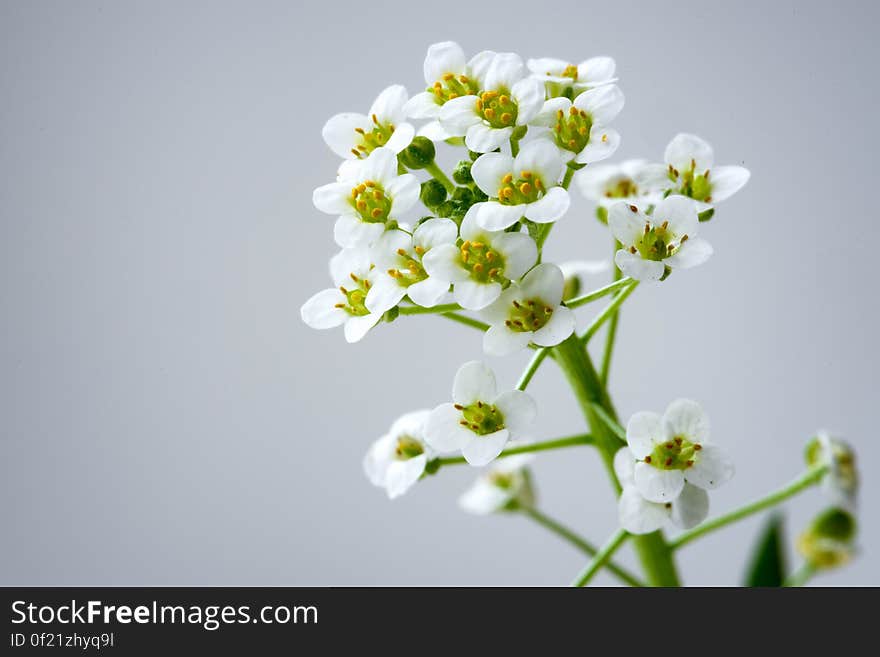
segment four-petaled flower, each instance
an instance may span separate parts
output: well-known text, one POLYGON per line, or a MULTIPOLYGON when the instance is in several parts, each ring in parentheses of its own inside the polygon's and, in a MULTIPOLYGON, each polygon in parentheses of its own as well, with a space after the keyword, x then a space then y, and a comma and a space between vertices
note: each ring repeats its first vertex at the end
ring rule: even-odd
POLYGON ((398 304, 405 295, 414 303, 424 307, 432 307, 439 303, 449 290, 450 282, 429 276, 421 260, 437 245, 454 245, 458 235, 458 226, 450 219, 434 218, 421 223, 411 235, 400 230, 386 231, 373 246, 372 255, 377 272, 366 300, 367 307, 392 307, 398 304))
POLYGON ((372 309, 367 309, 366 300, 375 279, 376 272, 372 265, 369 251, 365 248, 343 249, 330 260, 331 275, 336 287, 323 290, 312 296, 301 308, 301 317, 308 326, 315 329, 328 329, 344 324, 345 339, 350 343, 358 342, 382 317, 383 313, 390 309, 394 304, 386 306, 374 305, 372 309))
POLYGON ((479 157, 472 165, 471 174, 478 187, 493 200, 480 204, 476 223, 488 230, 503 230, 524 218, 537 223, 554 222, 566 213, 570 204, 569 192, 558 184, 566 165, 555 147, 545 140, 535 140, 524 145, 516 157, 500 153, 487 153, 479 157))
POLYGON ((685 399, 678 399, 668 406, 663 416, 650 412, 638 412, 631 417, 626 428, 627 443, 634 461, 633 479, 635 488, 649 502, 661 503, 672 502, 681 494, 686 483, 701 489, 715 489, 730 479, 734 472, 733 464, 721 449, 709 442, 709 419, 698 403, 685 399))
POLYGON ((479 515, 486 515, 520 506, 533 504, 534 496, 526 467, 533 457, 531 454, 517 454, 496 461, 480 475, 469 489, 459 497, 459 506, 467 512, 479 515))
POLYGON ((420 410, 405 414, 393 423, 388 433, 384 435, 372 444, 364 458, 363 467, 368 478, 373 485, 385 488, 388 497, 392 499, 401 495, 417 482, 424 472, 428 460, 434 456, 431 448, 426 444, 424 436, 425 424, 430 410, 420 410))
POLYGON ((526 75, 526 70, 520 57, 513 53, 496 53, 492 58, 484 75, 479 93, 474 93, 449 100, 442 106, 439 118, 440 124, 450 136, 464 136, 466 145, 470 150, 480 153, 486 153, 495 150, 511 138, 515 128, 526 125, 537 115, 543 104, 545 96, 544 87, 540 81, 526 75))
POLYGON ((601 56, 588 59, 576 65, 567 61, 555 58, 536 58, 527 60, 527 66, 534 77, 546 83, 550 96, 560 96, 570 87, 576 96, 587 90, 615 82, 617 78, 615 76, 616 65, 613 58, 605 56, 601 56))
POLYGON ((408 99, 408 93, 402 85, 391 85, 381 92, 372 105, 367 115, 349 112, 337 114, 330 118, 324 126, 322 132, 324 140, 334 153, 345 159, 363 159, 378 147, 386 147, 396 154, 403 150, 412 140, 416 130, 412 125, 405 122, 406 116, 404 106, 408 99))
POLYGON ((575 317, 572 310, 561 305, 564 288, 564 277, 560 268, 552 263, 542 263, 533 268, 519 283, 513 282, 496 301, 482 311, 483 316, 492 326, 484 333, 483 347, 486 354, 494 356, 505 356, 524 348, 531 342, 541 346, 554 346, 566 339, 575 329, 575 317))
POLYGON ((478 360, 463 364, 455 376, 452 394, 453 402, 442 404, 433 410, 427 420, 425 437, 428 444, 439 452, 451 452, 460 450, 466 461, 471 465, 480 467, 489 463, 498 456, 510 439, 520 438, 532 423, 536 415, 536 405, 527 393, 517 390, 513 390, 498 394, 494 372, 486 365, 478 360))
POLYGON ((456 302, 466 309, 479 310, 494 302, 501 294, 503 285, 522 276, 533 266, 537 259, 537 247, 534 240, 526 234, 515 232, 499 232, 483 230, 477 223, 476 216, 480 208, 480 203, 470 208, 462 221, 460 229, 461 245, 443 244, 434 247, 424 257, 423 266, 430 277, 454 283, 453 294, 456 302))
POLYGON ((651 215, 644 214, 636 206, 621 202, 610 207, 608 214, 608 221, 612 234, 624 246, 615 254, 615 262, 624 274, 638 280, 658 280, 663 279, 667 268, 690 268, 703 263, 710 257, 713 251, 709 243, 696 237, 699 221, 693 201, 682 196, 669 196, 658 203, 651 215))
POLYGON ((668 183, 668 178, 664 170, 657 171, 656 167, 640 159, 630 159, 617 164, 602 164, 586 167, 575 174, 574 182, 585 198, 605 208, 619 201, 645 209, 650 205, 656 205, 663 197, 663 193, 668 183))
POLYGON ((565 97, 552 98, 546 101, 532 123, 537 126, 543 126, 549 129, 543 136, 551 140, 558 148, 565 159, 581 164, 593 163, 607 158, 615 152, 620 142, 620 134, 606 126, 620 113, 624 104, 624 95, 617 85, 609 84, 585 92, 577 96, 573 102, 565 97))
POLYGON ((421 184, 413 174, 399 175, 397 157, 394 151, 384 146, 373 150, 366 159, 351 162, 340 168, 338 181, 314 189, 313 204, 323 212, 338 216, 334 229, 334 237, 338 245, 345 247, 368 246, 377 240, 386 229, 386 223, 391 219, 397 219, 418 202, 421 184))

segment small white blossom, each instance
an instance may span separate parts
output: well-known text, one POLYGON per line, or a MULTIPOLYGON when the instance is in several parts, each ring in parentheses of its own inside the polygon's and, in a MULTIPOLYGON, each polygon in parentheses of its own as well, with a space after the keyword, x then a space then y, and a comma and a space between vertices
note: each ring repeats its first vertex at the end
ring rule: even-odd
POLYGON ((427 462, 434 456, 431 448, 425 443, 424 434, 425 423, 430 412, 429 410, 419 410, 404 415, 394 422, 389 432, 372 444, 364 458, 363 465, 365 473, 372 484, 385 489, 389 498, 393 499, 401 495, 417 482, 424 472, 427 462))
POLYGON ((645 160, 634 159, 624 161, 619 164, 599 164, 586 167, 575 174, 574 182, 585 198, 605 208, 619 201, 645 209, 650 205, 656 205, 663 197, 663 193, 668 184, 668 178, 664 170, 657 171, 656 167, 648 164, 645 160))
POLYGON ((680 495, 686 483, 701 489, 715 489, 730 479, 734 473, 734 466, 723 450, 708 442, 709 434, 709 419, 697 402, 679 398, 668 406, 663 416, 650 412, 638 412, 631 417, 626 428, 627 442, 634 461, 634 485, 646 500, 657 503, 671 502, 680 495))
POLYGON ((450 282, 429 276, 422 263, 424 256, 436 246, 446 244, 455 245, 459 229, 451 219, 432 218, 419 225, 412 235, 400 230, 386 231, 373 246, 373 259, 377 272, 366 300, 367 308, 396 306, 406 295, 416 304, 425 307, 432 307, 440 302, 449 290, 450 282))
POLYGON ((613 58, 605 56, 589 58, 576 65, 567 61, 555 58, 537 58, 527 60, 527 66, 534 77, 546 83, 549 90, 554 97, 560 95, 569 87, 573 89, 576 95, 586 90, 612 83, 618 80, 615 76, 616 65, 613 58))
POLYGON ((496 301, 482 311, 483 318, 492 326, 484 333, 483 347, 486 354, 494 356, 505 356, 525 348, 530 342, 542 346, 554 346, 566 339, 575 329, 575 316, 573 311, 561 304, 564 286, 564 277, 560 268, 552 263, 542 263, 533 268, 519 283, 513 282, 496 301))
POLYGON ((546 101, 531 123, 549 128, 545 136, 556 145, 565 159, 581 164, 590 164, 607 158, 617 150, 621 138, 616 131, 607 127, 612 120, 620 113, 624 104, 624 95, 617 85, 609 84, 585 92, 577 96, 573 102, 565 97, 552 98, 546 101))
POLYGON ((301 317, 306 324, 315 329, 328 329, 344 324, 345 339, 350 343, 358 342, 381 319, 383 314, 393 306, 374 305, 372 309, 368 309, 365 302, 374 280, 375 270, 372 266, 370 254, 366 248, 343 249, 330 260, 331 275, 336 287, 323 290, 312 296, 301 308, 301 317))
POLYGON ((471 174, 478 187, 492 199, 480 205, 476 220, 480 226, 488 230, 502 230, 525 218, 536 223, 551 223, 562 217, 570 206, 569 192, 558 184, 566 166, 556 148, 546 140, 535 140, 524 145, 516 157, 501 153, 487 153, 479 157, 472 165, 471 174))
POLYGON ((534 420, 537 411, 534 401, 527 393, 517 390, 513 390, 498 394, 494 372, 486 365, 478 360, 463 364, 456 374, 452 393, 453 403, 442 404, 432 411, 426 423, 426 439, 429 445, 439 452, 460 451, 468 463, 478 467, 486 465, 498 456, 509 440, 522 436, 534 420))
POLYGON ((439 117, 440 124, 450 136, 464 136, 466 145, 470 150, 481 153, 491 152, 503 144, 512 136, 515 127, 527 125, 541 109, 545 96, 544 87, 541 82, 528 76, 520 56, 513 53, 497 53, 492 58, 483 78, 480 92, 448 100, 442 107, 439 117))
POLYGON ((404 107, 409 95, 402 85, 391 85, 381 92, 372 105, 367 115, 348 112, 338 114, 330 118, 324 126, 322 132, 324 140, 334 153, 345 159, 361 159, 366 157, 376 148, 385 147, 397 154, 409 145, 415 133, 414 126, 405 122, 406 116, 404 107))
POLYGON ((438 120, 443 105, 450 100, 460 97, 476 94, 480 91, 485 74, 492 59, 496 53, 492 51, 482 51, 468 61, 460 45, 451 41, 432 44, 429 48, 424 63, 424 78, 427 85, 427 91, 414 95, 405 105, 404 110, 408 117, 433 119, 419 130, 419 134, 435 141, 442 141, 453 136, 442 128, 438 120))
POLYGON ((624 274, 638 280, 658 280, 663 278, 667 266, 673 268, 689 268, 704 263, 713 253, 711 245, 701 238, 696 238, 699 221, 693 201, 682 196, 669 196, 658 203, 650 216, 643 213, 635 206, 624 203, 618 203, 610 207, 608 214, 608 224, 614 236, 623 246, 615 255, 615 262, 624 274))
POLYGON ((377 240, 385 230, 388 220, 396 220, 418 202, 421 184, 413 174, 398 175, 397 154, 389 148, 381 147, 373 150, 367 158, 350 162, 340 168, 337 182, 328 184, 314 190, 313 201, 315 207, 325 213, 338 216, 334 229, 334 239, 342 247, 368 246, 377 240))
POLYGON ((670 193, 686 196, 696 201, 698 211, 703 211, 730 197, 745 185, 751 176, 749 170, 741 166, 714 166, 714 153, 711 145, 701 138, 691 134, 682 133, 677 135, 670 141, 665 150, 665 165, 655 164, 647 175, 654 179, 662 175, 667 176, 665 189, 670 193))
POLYGON ((459 506, 467 512, 479 515, 486 515, 505 510, 514 502, 520 504, 532 504, 533 496, 526 467, 533 458, 532 454, 519 454, 500 459, 478 477, 471 487, 459 497, 459 506))
POLYGON ((706 491, 686 482, 678 496, 673 500, 661 503, 647 501, 639 491, 635 483, 634 473, 635 459, 630 449, 623 447, 614 456, 614 470, 623 490, 618 501, 618 513, 621 526, 631 534, 646 534, 658 530, 669 520, 680 529, 688 529, 697 525, 705 519, 708 513, 709 501, 706 491))
POLYGON ((828 474, 823 477, 822 486, 832 504, 851 513, 856 511, 859 480, 855 462, 855 455, 849 444, 839 438, 833 437, 826 431, 820 431, 814 439, 808 444, 806 454, 808 466, 826 465, 829 469, 828 474))
POLYGON ((502 285, 513 279, 517 279, 527 272, 537 260, 537 247, 534 240, 526 234, 514 232, 497 232, 484 230, 477 224, 476 217, 481 204, 477 203, 469 209, 462 221, 460 229, 461 245, 442 244, 434 247, 424 257, 423 266, 430 277, 454 283, 453 294, 456 302, 466 309, 479 310, 497 300, 502 291, 502 285))

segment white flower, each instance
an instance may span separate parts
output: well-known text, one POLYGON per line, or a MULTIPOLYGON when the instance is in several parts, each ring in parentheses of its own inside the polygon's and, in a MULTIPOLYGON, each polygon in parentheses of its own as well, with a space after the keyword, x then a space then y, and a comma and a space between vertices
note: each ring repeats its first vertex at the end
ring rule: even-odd
POLYGON ((526 467, 533 457, 531 454, 519 454, 500 459, 478 477, 471 487, 459 497, 459 506, 467 512, 479 515, 486 515, 507 509, 511 503, 531 504, 533 497, 526 467))
POLYGON ((615 262, 624 274, 638 280, 658 280, 664 277, 666 267, 677 268, 689 268, 704 263, 713 253, 711 245, 703 239, 695 238, 699 223, 694 201, 682 196, 669 196, 658 203, 650 216, 643 214, 636 206, 625 203, 618 203, 610 207, 608 214, 608 224, 614 236, 624 247, 615 254, 615 262))
POLYGON ((415 95, 405 104, 404 111, 408 117, 434 119, 419 130, 419 134, 435 141, 441 141, 452 136, 442 128, 437 120, 440 114, 441 108, 447 101, 460 97, 479 93, 487 69, 495 53, 491 51, 482 51, 467 62, 463 49, 457 43, 449 41, 432 44, 428 49, 424 64, 424 78, 427 85, 427 91, 415 95))
POLYGON ((551 58, 544 58, 528 59, 527 67, 537 79, 547 83, 552 95, 560 95, 566 88, 571 87, 578 93, 616 81, 615 73, 616 65, 614 59, 606 56, 590 58, 576 65, 561 59, 551 58))
POLYGON ((481 312, 491 327, 484 333, 483 346, 485 353, 494 356, 506 356, 524 348, 531 342, 541 346, 554 346, 566 339, 575 329, 575 317, 573 311, 561 304, 565 279, 560 268, 552 263, 542 263, 533 268, 519 283, 513 282, 496 301, 481 312))
POLYGON ((662 503, 674 501, 681 493, 686 482, 700 489, 715 489, 730 479, 734 472, 733 464, 722 450, 716 446, 708 443, 709 431, 709 419, 696 402, 680 398, 668 406, 663 416, 650 412, 638 412, 631 417, 626 428, 627 442, 635 461, 634 470, 634 485, 642 496, 650 502, 662 503))
POLYGON ((614 456, 614 470, 623 490, 618 501, 618 510, 620 525, 631 534, 646 534, 660 529, 668 520, 681 529, 688 529, 697 525, 708 515, 709 501, 706 491, 686 482, 677 497, 670 501, 659 503, 649 501, 642 496, 635 483, 634 473, 635 459, 630 449, 623 447, 614 456))
POLYGON ((350 343, 358 342, 382 317, 383 313, 392 307, 374 306, 372 311, 366 307, 365 302, 375 274, 369 252, 365 247, 354 249, 345 249, 333 257, 330 262, 331 275, 336 287, 323 290, 311 297, 301 308, 301 317, 306 324, 315 329, 328 329, 344 324, 345 339, 350 343))
POLYGON ((552 98, 546 101, 533 121, 533 125, 546 126, 549 130, 546 136, 553 141, 566 159, 574 159, 575 163, 588 164, 605 159, 615 152, 620 142, 620 136, 616 131, 606 126, 620 113, 624 104, 624 96, 617 85, 609 84, 585 92, 576 97, 574 102, 564 97, 552 98))
POLYGON ((822 487, 830 499, 832 504, 851 513, 856 512, 859 479, 855 463, 855 455, 849 444, 839 438, 833 437, 826 431, 820 431, 814 439, 807 445, 806 459, 809 466, 827 465, 829 469, 828 474, 823 477, 822 487))
POLYGON ((571 204, 568 190, 558 186, 565 164, 556 148, 546 140, 536 140, 525 144, 515 158, 503 153, 487 153, 479 157, 472 165, 471 174, 476 185, 493 200, 482 204, 477 215, 477 224, 488 230, 502 230, 525 218, 537 223, 554 222, 565 214, 571 204))
POLYGON ((652 165, 654 169, 649 175, 655 178, 662 174, 668 176, 666 187, 671 193, 686 196, 695 200, 699 211, 705 210, 733 195, 747 183, 750 177, 749 169, 739 166, 714 166, 714 155, 712 147, 704 140, 692 134, 681 133, 675 136, 665 148, 665 165, 652 165))
POLYGON ((402 151, 412 141, 415 131, 412 125, 405 122, 406 116, 404 106, 408 99, 408 93, 402 85, 392 85, 382 91, 372 105, 367 115, 355 113, 341 113, 331 117, 323 127, 322 134, 324 140, 334 153, 346 159, 363 159, 378 147, 386 147, 396 154, 402 151))
POLYGON ((476 216, 480 208, 479 202, 470 208, 462 221, 460 229, 461 245, 442 244, 431 249, 423 259, 423 266, 430 277, 454 283, 453 294, 456 302, 466 309, 479 310, 494 302, 501 294, 503 285, 509 280, 519 278, 534 265, 537 259, 537 246, 531 237, 523 233, 486 231, 477 225, 476 216))
POLYGON ((449 290, 450 282, 428 276, 422 263, 423 257, 436 246, 443 244, 455 245, 458 234, 458 228, 453 220, 441 218, 432 218, 419 225, 412 235, 399 230, 386 231, 373 246, 373 259, 377 272, 366 300, 366 307, 394 307, 406 294, 416 304, 425 307, 431 307, 439 303, 449 290))
POLYGON ((498 53, 493 56, 484 75, 479 95, 474 93, 449 100, 442 106, 439 118, 440 124, 450 136, 464 136, 466 145, 470 150, 481 153, 493 151, 507 141, 511 136, 515 127, 527 125, 541 109, 545 95, 543 84, 534 78, 526 77, 526 70, 520 57, 513 53, 498 53))
POLYGON ((511 390, 498 395, 494 373, 482 362, 473 361, 463 364, 456 374, 452 393, 453 403, 442 404, 433 410, 427 420, 425 437, 429 445, 439 452, 461 451, 466 461, 473 466, 483 466, 495 459, 509 441, 523 434, 534 420, 536 413, 535 403, 529 395, 519 390, 511 390))
POLYGON ((365 246, 375 242, 384 231, 389 220, 398 218, 418 202, 420 191, 419 180, 412 174, 398 175, 396 153, 389 148, 381 147, 373 150, 366 159, 352 162, 340 168, 338 181, 318 188, 313 192, 313 202, 316 208, 326 213, 338 216, 334 229, 334 237, 338 245, 345 247, 365 246))
POLYGON ((669 181, 665 171, 638 159, 625 160, 619 164, 599 164, 586 167, 575 174, 574 181, 585 198, 601 206, 606 207, 621 201, 645 209, 650 205, 654 205, 661 200, 669 181))
POLYGON ((372 485, 385 488, 390 500, 404 494, 424 473, 427 462, 433 457, 433 452, 424 440, 424 427, 430 410, 419 410, 404 415, 394 422, 389 432, 373 443, 364 458, 363 468, 372 485))

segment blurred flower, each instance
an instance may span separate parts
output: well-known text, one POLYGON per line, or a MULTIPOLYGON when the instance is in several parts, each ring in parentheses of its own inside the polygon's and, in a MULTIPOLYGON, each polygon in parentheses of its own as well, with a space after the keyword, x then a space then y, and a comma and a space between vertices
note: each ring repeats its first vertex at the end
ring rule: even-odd
POLYGON ((415 133, 414 126, 405 122, 406 116, 404 106, 408 99, 408 93, 402 85, 391 85, 381 92, 372 105, 367 115, 347 112, 338 114, 330 118, 324 126, 322 132, 324 140, 334 153, 346 159, 361 159, 367 157, 375 148, 386 147, 396 154, 402 151, 411 141, 415 133))
POLYGON ((853 513, 856 507, 859 479, 855 463, 855 454, 850 445, 838 438, 830 436, 826 431, 820 431, 816 437, 807 445, 806 456, 807 465, 812 466, 827 465, 830 471, 823 479, 822 485, 834 505, 853 513))
POLYGON ((575 173, 574 182, 585 198, 605 208, 620 201, 646 210, 649 205, 656 205, 663 197, 663 191, 669 182, 666 172, 662 170, 658 173, 656 169, 641 159, 625 160, 619 164, 599 164, 587 167, 575 173))
POLYGON ((426 444, 424 438, 424 426, 430 410, 419 410, 404 415, 393 423, 389 432, 373 443, 364 458, 363 465, 365 473, 373 485, 385 488, 389 499, 396 498, 406 492, 423 475, 428 460, 433 457, 432 450, 426 444))
POLYGON ((533 76, 547 84, 547 89, 551 96, 559 96, 564 94, 568 88, 572 89, 575 96, 587 90, 614 82, 616 65, 613 58, 605 56, 589 58, 576 65, 561 59, 551 58, 543 58, 529 59, 526 64, 533 76))
POLYGON ((518 454, 500 459, 478 477, 471 487, 459 498, 459 504, 462 509, 473 514, 484 515, 506 510, 510 510, 521 505, 528 506, 534 503, 534 495, 526 466, 532 459, 532 454, 518 454))
POLYGON ((840 566, 848 562, 852 557, 855 551, 854 542, 857 530, 856 521, 852 514, 844 509, 834 507, 824 511, 815 518, 808 529, 798 538, 797 545, 799 551, 812 567, 825 569, 840 566))

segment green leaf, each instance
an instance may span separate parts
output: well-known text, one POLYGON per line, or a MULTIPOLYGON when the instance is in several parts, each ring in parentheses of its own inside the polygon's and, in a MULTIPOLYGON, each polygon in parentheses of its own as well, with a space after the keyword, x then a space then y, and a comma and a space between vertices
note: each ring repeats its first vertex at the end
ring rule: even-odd
POLYGON ((783 521, 781 515, 772 515, 765 525, 754 548, 746 575, 744 585, 750 587, 777 587, 781 586, 786 577, 786 570, 783 535, 783 521))

